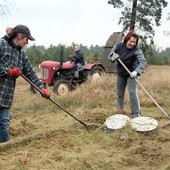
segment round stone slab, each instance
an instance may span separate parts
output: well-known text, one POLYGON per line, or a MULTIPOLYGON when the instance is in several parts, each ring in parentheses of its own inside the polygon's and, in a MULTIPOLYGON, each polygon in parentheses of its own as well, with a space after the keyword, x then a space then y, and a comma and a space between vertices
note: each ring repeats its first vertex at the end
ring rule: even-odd
POLYGON ((107 118, 104 124, 108 129, 114 129, 112 130, 119 129, 123 128, 126 124, 130 122, 130 118, 128 116, 121 114, 115 114, 117 115, 113 115, 107 118))
POLYGON ((149 117, 142 116, 138 117, 131 119, 130 123, 132 128, 137 131, 143 132, 150 131, 151 131, 157 128, 158 124, 157 120, 154 119, 150 117, 149 117))

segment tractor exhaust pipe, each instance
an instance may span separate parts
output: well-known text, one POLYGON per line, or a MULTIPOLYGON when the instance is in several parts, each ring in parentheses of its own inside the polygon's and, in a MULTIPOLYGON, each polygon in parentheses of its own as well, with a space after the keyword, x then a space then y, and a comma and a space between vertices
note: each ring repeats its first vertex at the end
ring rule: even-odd
POLYGON ((62 70, 62 68, 64 57, 64 49, 63 45, 61 45, 60 54, 60 70, 62 70))

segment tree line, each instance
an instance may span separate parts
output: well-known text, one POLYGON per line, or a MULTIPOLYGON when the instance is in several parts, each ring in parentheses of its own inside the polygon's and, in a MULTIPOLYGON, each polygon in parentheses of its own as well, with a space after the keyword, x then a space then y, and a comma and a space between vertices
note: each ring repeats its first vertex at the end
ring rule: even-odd
MULTIPOLYGON (((60 61, 61 59, 61 47, 63 47, 63 61, 67 61, 69 59, 69 55, 71 54, 73 55, 75 54, 74 49, 74 43, 71 44, 73 45, 68 46, 62 45, 60 44, 56 46, 52 45, 51 45, 47 48, 42 45, 40 46, 33 45, 26 49, 26 51, 25 51, 31 63, 35 66, 39 64, 40 63, 45 60, 60 61)), ((86 61, 89 62, 99 61, 103 52, 103 47, 96 45, 95 46, 91 45, 90 47, 84 46, 81 43, 80 45, 81 51, 84 55, 86 61)))
MULTIPOLYGON (((74 43, 73 43, 69 46, 62 45, 60 44, 56 46, 52 45, 51 45, 47 48, 42 45, 40 46, 33 45, 26 49, 26 53, 29 59, 33 66, 37 66, 43 61, 48 60, 57 61, 61 61, 61 50, 61 46, 63 46, 63 58, 62 60, 65 61, 69 60, 69 55, 75 53, 73 47, 74 47, 74 43)), ((148 54, 145 54, 148 64, 155 65, 170 65, 170 48, 166 48, 165 50, 161 51, 155 48, 153 48, 153 53, 152 55, 148 54)), ((81 50, 83 53, 86 61, 89 62, 98 62, 96 61, 102 62, 104 48, 103 46, 95 45, 96 46, 92 45, 90 47, 84 46, 81 43, 81 50)), ((108 56, 103 56, 106 57, 108 56)))

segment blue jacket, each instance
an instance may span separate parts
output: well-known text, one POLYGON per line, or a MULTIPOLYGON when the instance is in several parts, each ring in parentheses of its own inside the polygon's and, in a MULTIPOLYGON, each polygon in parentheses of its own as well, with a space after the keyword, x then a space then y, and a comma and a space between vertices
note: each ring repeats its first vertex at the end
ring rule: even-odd
POLYGON ((84 56, 80 51, 76 51, 74 58, 75 64, 80 63, 82 65, 84 65, 85 61, 84 63, 84 56))

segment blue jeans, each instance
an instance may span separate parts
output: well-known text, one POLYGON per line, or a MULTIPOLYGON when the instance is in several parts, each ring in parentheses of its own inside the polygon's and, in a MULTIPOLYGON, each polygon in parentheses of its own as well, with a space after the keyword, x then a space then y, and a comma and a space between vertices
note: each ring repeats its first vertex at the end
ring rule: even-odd
POLYGON ((10 116, 10 109, 2 107, 0 107, 0 142, 5 142, 9 140, 9 130, 10 116))
POLYGON ((117 108, 123 110, 124 108, 124 98, 126 86, 128 86, 129 95, 130 99, 130 105, 131 113, 132 117, 135 117, 140 116, 141 113, 140 108, 140 104, 139 99, 137 93, 137 81, 136 83, 135 78, 128 77, 124 77, 117 75, 117 108))

